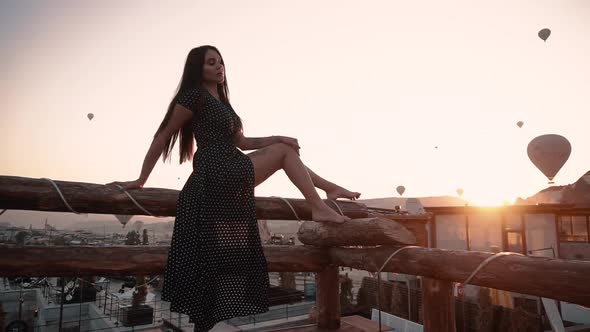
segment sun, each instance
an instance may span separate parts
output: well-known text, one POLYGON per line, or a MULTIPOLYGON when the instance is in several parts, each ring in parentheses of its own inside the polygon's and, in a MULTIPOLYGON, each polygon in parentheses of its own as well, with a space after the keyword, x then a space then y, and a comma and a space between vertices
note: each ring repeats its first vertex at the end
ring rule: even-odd
POLYGON ((498 206, 511 205, 512 201, 501 195, 491 192, 483 192, 479 193, 474 193, 470 196, 462 197, 469 202, 469 205, 476 206, 498 206))

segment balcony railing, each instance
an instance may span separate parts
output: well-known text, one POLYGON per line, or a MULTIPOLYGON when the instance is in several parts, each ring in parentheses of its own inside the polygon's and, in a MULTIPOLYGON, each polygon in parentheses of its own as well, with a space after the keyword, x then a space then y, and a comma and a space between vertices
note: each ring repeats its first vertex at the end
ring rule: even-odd
MULTIPOLYGON (((304 246, 286 246, 264 245, 264 251, 270 271, 316 272, 317 327, 324 329, 337 329, 340 325, 340 315, 338 269, 342 266, 374 272, 393 272, 423 276, 423 318, 425 331, 455 331, 453 283, 459 282, 555 299, 590 307, 590 262, 574 261, 500 253, 475 252, 424 248, 424 226, 430 216, 412 217, 372 210, 359 203, 337 201, 338 206, 343 213, 355 219, 342 225, 333 225, 310 222, 302 223, 298 236, 304 246)), ((158 275, 163 273, 169 247, 0 247, 0 273, 4 276, 74 276, 78 277, 102 275, 121 276, 140 274, 147 275, 158 275)), ((81 213, 138 214, 144 213, 118 189, 101 185, 56 181, 71 208, 81 213)), ((0 209, 17 209, 51 211, 70 211, 51 185, 43 180, 0 176, 0 209)), ((295 213, 303 219, 310 219, 310 209, 303 200, 288 199, 290 207, 281 198, 256 198, 258 218, 293 220, 295 213)), ((156 215, 173 216, 177 192, 165 189, 145 188, 129 192, 139 204, 156 215)))

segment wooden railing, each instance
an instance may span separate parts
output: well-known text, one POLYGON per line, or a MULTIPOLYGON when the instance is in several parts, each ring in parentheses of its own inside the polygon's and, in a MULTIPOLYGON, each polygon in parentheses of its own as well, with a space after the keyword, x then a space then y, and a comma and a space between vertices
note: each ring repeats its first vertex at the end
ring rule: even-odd
MULTIPOLYGON (((309 240, 311 228, 329 235, 329 246, 322 245, 322 237, 315 237, 315 245, 293 246, 263 246, 270 272, 295 271, 316 273, 318 328, 335 329, 340 326, 338 267, 342 266, 375 272, 393 272, 423 276, 424 331, 455 331, 453 292, 453 282, 465 282, 479 266, 486 263, 470 280, 471 284, 555 299, 590 307, 590 262, 574 261, 513 255, 501 256, 489 261, 493 253, 425 248, 423 229, 430 216, 414 217, 391 214, 375 213, 361 203, 337 201, 345 214, 355 218, 345 226, 304 222, 307 232, 300 232, 300 239, 309 240), (384 229, 389 233, 376 241, 368 238, 384 229), (407 227, 416 235, 413 239, 407 236, 407 227), (338 244, 337 234, 341 234, 344 244, 338 244), (403 247, 409 244, 419 244, 414 247, 403 247)), ((61 276, 163 274, 169 247, 56 247, 0 247, 0 276, 61 276)), ((0 209, 17 209, 51 211, 69 211, 56 193, 53 187, 43 180, 0 176, 0 209)), ((56 181, 73 210, 86 213, 133 214, 141 213, 119 189, 99 185, 56 181)), ((129 191, 141 205, 159 215, 175 215, 174 208, 178 192, 165 189, 147 188, 129 191)), ((258 217, 289 220, 294 219, 292 211, 280 198, 256 198, 258 217)), ((302 219, 310 218, 310 209, 303 200, 288 199, 302 219)))

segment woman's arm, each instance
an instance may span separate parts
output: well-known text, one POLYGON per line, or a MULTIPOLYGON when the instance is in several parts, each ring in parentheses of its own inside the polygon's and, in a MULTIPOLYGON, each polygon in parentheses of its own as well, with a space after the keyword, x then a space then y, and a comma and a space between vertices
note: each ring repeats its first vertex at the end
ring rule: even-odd
POLYGON ((165 128, 158 134, 154 138, 146 154, 138 181, 143 186, 151 173, 165 146, 166 141, 175 133, 179 131, 180 129, 186 122, 191 120, 193 116, 193 112, 182 105, 176 104, 171 117, 165 128))
POLYGON ((151 144, 147 152, 143 162, 141 172, 139 177, 136 181, 140 184, 141 188, 147 182, 148 178, 152 171, 164 148, 164 145, 166 141, 166 137, 161 132, 153 139, 151 144))
POLYGON ((242 132, 237 132, 234 137, 234 142, 239 149, 244 150, 254 150, 263 148, 273 144, 281 143, 286 144, 290 146, 298 152, 300 148, 298 144, 297 139, 289 137, 283 136, 257 137, 245 137, 242 132))
POLYGON ((171 117, 165 128, 158 134, 154 138, 145 156, 139 178, 132 181, 121 182, 115 181, 106 185, 117 184, 126 189, 135 189, 143 187, 161 154, 165 146, 167 140, 176 132, 188 121, 192 119, 193 115, 192 111, 182 106, 177 104, 174 109, 171 117))
POLYGON ((242 150, 254 150, 258 149, 263 148, 270 145, 282 142, 281 136, 259 137, 244 137, 241 132, 235 136, 237 136, 235 139, 236 146, 242 150))

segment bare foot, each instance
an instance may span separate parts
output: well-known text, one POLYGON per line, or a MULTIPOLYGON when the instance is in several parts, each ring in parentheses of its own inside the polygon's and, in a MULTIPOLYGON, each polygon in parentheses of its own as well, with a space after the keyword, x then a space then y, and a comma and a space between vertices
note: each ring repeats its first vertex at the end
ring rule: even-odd
POLYGON ((326 222, 343 223, 351 219, 346 216, 342 216, 328 206, 322 201, 321 206, 319 207, 312 207, 312 220, 318 222, 326 222))
POLYGON ((358 199, 359 198, 361 194, 357 192, 352 192, 344 188, 338 186, 332 190, 326 191, 327 197, 329 199, 334 200, 338 198, 344 198, 352 200, 358 199))

